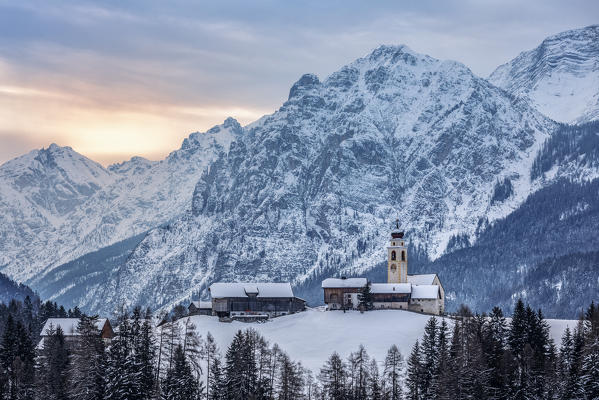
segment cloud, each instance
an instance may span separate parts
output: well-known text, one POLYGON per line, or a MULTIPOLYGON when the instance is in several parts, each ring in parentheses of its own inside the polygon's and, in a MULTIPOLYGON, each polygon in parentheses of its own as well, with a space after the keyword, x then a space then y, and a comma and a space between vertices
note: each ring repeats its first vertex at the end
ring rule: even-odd
POLYGON ((244 122, 276 109, 286 99, 290 86, 305 72, 315 72, 322 78, 381 44, 406 44, 414 50, 435 57, 463 62, 480 75, 486 76, 498 65, 539 43, 547 35, 590 24, 599 12, 599 2, 572 0, 566 4, 555 0, 522 2, 512 0, 479 2, 475 1, 381 1, 374 3, 353 0, 289 2, 261 1, 176 1, 144 0, 95 2, 68 0, 57 3, 38 0, 19 2, 0 0, 0 129, 38 138, 29 143, 43 143, 54 135, 70 137, 74 145, 105 158, 130 156, 136 154, 155 156, 173 150, 190 131, 205 130, 232 113, 244 122), (147 144, 154 143, 152 148, 131 146, 145 130, 147 144), (114 139, 108 131, 118 133, 122 140, 103 145, 114 139))

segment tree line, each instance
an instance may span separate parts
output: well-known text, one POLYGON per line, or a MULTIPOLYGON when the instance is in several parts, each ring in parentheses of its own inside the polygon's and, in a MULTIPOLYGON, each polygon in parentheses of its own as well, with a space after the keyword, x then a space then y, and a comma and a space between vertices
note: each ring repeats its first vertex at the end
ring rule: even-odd
POLYGON ((427 322, 422 338, 416 342, 406 359, 396 345, 392 345, 381 363, 370 356, 362 345, 345 359, 334 351, 319 371, 311 371, 292 359, 276 344, 271 344, 254 329, 239 330, 227 348, 222 351, 210 333, 204 337, 198 334, 192 318, 165 319, 156 327, 150 311, 136 308, 130 313, 122 311, 115 321, 115 336, 109 342, 101 338, 97 317, 70 311, 79 321, 75 338, 52 325, 41 339, 33 327, 49 316, 68 316, 69 312, 51 303, 12 302, 8 306, 0 305, 0 399, 87 400, 152 399, 259 400, 346 400, 503 399, 599 399, 599 308, 592 303, 573 330, 566 329, 558 347, 553 343, 543 314, 518 300, 510 321, 497 306, 489 314, 475 315, 464 305, 452 320, 433 317, 427 322))

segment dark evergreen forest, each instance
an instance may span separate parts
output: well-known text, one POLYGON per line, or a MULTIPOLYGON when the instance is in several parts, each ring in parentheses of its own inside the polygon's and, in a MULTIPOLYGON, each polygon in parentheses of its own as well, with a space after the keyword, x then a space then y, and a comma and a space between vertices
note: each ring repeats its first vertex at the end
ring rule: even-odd
POLYGON ((384 360, 376 360, 368 355, 367 346, 361 346, 344 359, 337 353, 332 353, 319 371, 310 371, 288 356, 277 344, 272 344, 253 329, 239 330, 227 349, 219 349, 212 335, 202 337, 180 309, 155 327, 151 313, 137 308, 130 313, 122 311, 114 322, 116 336, 110 341, 103 340, 96 325, 97 316, 85 316, 77 310, 66 310, 49 301, 42 304, 27 297, 23 302, 15 300, 0 306, 0 399, 85 399, 96 400, 167 399, 178 400, 211 399, 215 400, 278 399, 364 400, 485 399, 599 399, 599 308, 593 303, 582 313, 575 329, 565 331, 560 344, 553 343, 543 313, 518 300, 511 319, 506 319, 501 308, 495 307, 490 314, 474 314, 464 305, 450 318, 430 317, 421 340, 417 341, 409 355, 402 355, 395 344, 390 347, 384 360), (68 337, 59 328, 49 327, 40 344, 39 329, 48 317, 79 317, 76 338, 68 337))

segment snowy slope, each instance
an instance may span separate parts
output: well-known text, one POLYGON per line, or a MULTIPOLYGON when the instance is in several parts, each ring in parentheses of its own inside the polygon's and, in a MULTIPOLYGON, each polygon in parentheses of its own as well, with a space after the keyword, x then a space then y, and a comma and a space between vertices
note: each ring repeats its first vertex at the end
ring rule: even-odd
MULTIPOLYGON (((430 317, 412 312, 395 310, 382 310, 367 312, 363 314, 353 311, 345 313, 339 312, 325 312, 318 310, 309 310, 302 313, 276 318, 265 323, 245 323, 241 322, 221 323, 216 317, 206 316, 196 316, 190 317, 198 333, 205 338, 208 331, 214 336, 223 355, 237 330, 251 328, 255 329, 272 344, 277 343, 293 360, 300 361, 316 375, 332 352, 336 351, 345 359, 352 352, 356 351, 361 343, 365 346, 370 356, 383 363, 388 349, 394 344, 398 346, 404 358, 408 357, 415 341, 421 339, 424 332, 424 326, 430 317)), ((560 343, 561 336, 566 327, 575 328, 577 320, 547 320, 550 326, 550 335, 556 343, 560 343)), ((186 320, 180 320, 182 326, 186 320)), ((447 320, 451 325, 452 320, 447 320)))
POLYGON ((195 184, 209 164, 222 152, 227 152, 231 142, 243 130, 235 120, 227 119, 223 125, 217 126, 205 133, 194 133, 184 140, 181 148, 173 152, 164 160, 154 162, 138 157, 106 169, 69 148, 52 145, 47 149, 37 150, 6 163, 0 167, 0 208, 1 212, 0 237, 0 265, 5 273, 19 280, 42 278, 40 274, 84 254, 130 237, 167 222, 182 214, 189 208, 195 184))
POLYGON ((505 216, 519 205, 531 191, 530 166, 540 147, 556 125, 522 101, 515 100, 502 90, 475 75, 461 63, 438 60, 416 53, 404 46, 381 46, 370 54, 340 69, 322 82, 313 74, 304 75, 291 88, 288 101, 276 112, 246 127, 241 139, 232 144, 228 155, 219 157, 195 187, 191 212, 167 225, 151 231, 104 287, 95 289, 79 304, 94 309, 123 302, 167 307, 202 290, 213 281, 288 280, 298 284, 310 277, 364 272, 383 260, 389 225, 398 217, 412 242, 426 248, 433 258, 443 253, 452 233, 474 234, 481 218, 505 216), (513 183, 514 193, 502 202, 490 204, 496 180, 509 177, 513 183))
POLYGON ((489 81, 516 96, 528 99, 539 111, 557 121, 571 123, 585 122, 599 118, 599 25, 593 25, 585 28, 567 31, 547 38, 535 49, 521 53, 518 57, 499 67, 490 75, 489 81))

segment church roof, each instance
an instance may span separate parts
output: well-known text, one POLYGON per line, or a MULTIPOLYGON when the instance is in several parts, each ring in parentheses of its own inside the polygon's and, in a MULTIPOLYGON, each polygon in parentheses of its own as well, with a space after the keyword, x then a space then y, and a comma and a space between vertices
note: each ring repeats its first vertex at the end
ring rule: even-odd
POLYGON ((367 283, 367 278, 348 278, 344 279, 338 278, 328 278, 322 281, 322 288, 359 288, 364 287, 367 283))
POLYGON ((221 298, 232 297, 241 298, 246 297, 250 294, 257 294, 257 297, 262 298, 289 298, 294 297, 290 283, 236 283, 228 283, 220 282, 218 283, 213 283, 209 288, 212 298, 221 298))
POLYGON ((374 293, 383 294, 394 293, 407 294, 411 293, 412 289, 412 285, 409 283, 371 283, 371 292, 374 293))
POLYGON ((439 296, 439 285, 412 285, 412 292, 411 299, 437 299, 439 296))
POLYGON ((408 275, 407 278, 408 282, 414 285, 432 285, 436 276, 436 274, 419 274, 415 275, 408 275))

